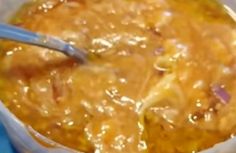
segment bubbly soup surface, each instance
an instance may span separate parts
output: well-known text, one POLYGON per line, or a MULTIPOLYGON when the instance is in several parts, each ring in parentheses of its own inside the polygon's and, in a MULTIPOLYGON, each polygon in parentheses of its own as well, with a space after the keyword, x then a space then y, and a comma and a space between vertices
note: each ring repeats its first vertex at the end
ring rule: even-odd
POLYGON ((80 64, 59 53, 50 50, 4 41, 0 42, 0 98, 13 113, 26 124, 45 136, 70 148, 87 153, 192 153, 206 149, 235 135, 236 129, 236 30, 235 23, 222 7, 213 0, 57 0, 38 0, 26 4, 11 21, 12 24, 37 32, 57 36, 79 47, 83 48, 92 55, 87 64, 80 64))

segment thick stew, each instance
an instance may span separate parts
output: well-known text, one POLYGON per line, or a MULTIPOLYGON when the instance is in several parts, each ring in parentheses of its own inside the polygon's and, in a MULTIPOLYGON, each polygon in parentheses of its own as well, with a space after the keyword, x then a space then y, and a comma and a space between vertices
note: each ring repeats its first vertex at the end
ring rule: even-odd
POLYGON ((215 144, 226 140, 236 135, 236 25, 234 21, 220 4, 214 0, 33 0, 22 7, 10 22, 15 25, 40 33, 57 36, 78 47, 83 48, 90 54, 89 63, 81 64, 59 53, 49 50, 8 41, 0 41, 0 98, 13 113, 28 126, 54 141, 73 149, 86 153, 195 153, 213 146, 215 144))

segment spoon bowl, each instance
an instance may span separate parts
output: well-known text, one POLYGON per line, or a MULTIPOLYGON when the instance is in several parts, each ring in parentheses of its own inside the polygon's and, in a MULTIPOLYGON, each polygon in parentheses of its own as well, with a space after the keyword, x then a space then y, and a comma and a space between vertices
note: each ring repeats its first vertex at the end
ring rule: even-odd
POLYGON ((66 42, 58 38, 51 36, 35 33, 18 27, 6 24, 4 24, 0 23, 0 39, 5 39, 19 42, 31 45, 42 47, 58 51, 68 56, 73 58, 77 61, 81 63, 85 63, 87 60, 87 53, 82 49, 77 48, 66 42))

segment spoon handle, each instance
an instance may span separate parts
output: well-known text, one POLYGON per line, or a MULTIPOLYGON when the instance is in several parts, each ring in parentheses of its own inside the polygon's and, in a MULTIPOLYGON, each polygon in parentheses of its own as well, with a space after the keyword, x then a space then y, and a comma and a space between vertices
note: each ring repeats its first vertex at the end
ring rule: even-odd
POLYGON ((81 49, 76 48, 68 43, 55 37, 45 35, 32 32, 15 26, 0 23, 0 39, 6 39, 15 41, 28 44, 42 47, 50 49, 59 51, 63 53, 80 61, 81 62, 86 62, 87 58, 87 54, 81 49))

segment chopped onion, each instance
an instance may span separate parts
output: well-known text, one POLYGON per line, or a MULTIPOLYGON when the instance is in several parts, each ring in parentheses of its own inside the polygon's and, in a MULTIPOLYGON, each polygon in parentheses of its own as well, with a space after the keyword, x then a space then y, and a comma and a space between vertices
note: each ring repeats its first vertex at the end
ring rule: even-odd
POLYGON ((212 87, 212 91, 213 93, 216 97, 217 98, 224 104, 230 103, 229 102, 231 98, 231 96, 229 94, 222 86, 218 85, 215 85, 212 87))
POLYGON ((163 51, 166 50, 162 47, 157 47, 159 48, 156 48, 154 52, 156 56, 157 55, 160 55, 165 52, 163 51))

